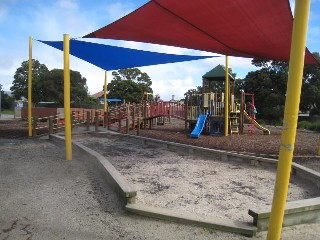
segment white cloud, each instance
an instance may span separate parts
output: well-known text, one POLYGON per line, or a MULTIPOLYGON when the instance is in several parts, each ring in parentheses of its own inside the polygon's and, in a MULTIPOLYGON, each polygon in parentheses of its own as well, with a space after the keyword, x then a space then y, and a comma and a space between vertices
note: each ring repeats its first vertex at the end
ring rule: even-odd
POLYGON ((33 35, 39 38, 46 40, 58 40, 62 39, 62 35, 66 33, 73 37, 79 37, 81 33, 85 34, 84 30, 85 31, 89 31, 92 27, 85 14, 81 11, 79 7, 75 1, 59 1, 51 5, 46 5, 36 6, 30 11, 34 11, 33 16, 32 22, 28 24, 30 24, 32 28, 33 35))
POLYGON ((176 100, 179 100, 184 97, 184 93, 188 91, 190 89, 194 88, 195 83, 191 77, 188 77, 184 79, 174 79, 166 78, 161 80, 153 81, 152 88, 153 88, 154 94, 159 94, 162 100, 168 100, 172 99, 172 95, 174 95, 176 100))
POLYGON ((308 30, 310 35, 315 36, 313 37, 318 36, 320 35, 320 27, 318 26, 316 27, 310 27, 308 30))
POLYGON ((76 1, 74 0, 60 0, 56 2, 55 5, 56 6, 61 9, 72 10, 70 11, 78 10, 79 8, 79 7, 76 1))
POLYGON ((127 2, 118 2, 120 1, 113 3, 106 2, 104 8, 108 17, 110 21, 114 21, 126 15, 134 10, 134 9, 133 5, 127 2))
POLYGON ((6 18, 8 10, 7 6, 1 4, 0 7, 0 23, 6 18))

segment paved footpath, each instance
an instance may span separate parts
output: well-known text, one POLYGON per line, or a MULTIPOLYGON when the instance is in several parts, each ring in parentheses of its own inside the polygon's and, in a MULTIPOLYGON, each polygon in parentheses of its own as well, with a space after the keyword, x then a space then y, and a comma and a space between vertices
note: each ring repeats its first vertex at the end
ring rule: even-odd
MULTIPOLYGON (((0 138, 0 240, 21 239, 25 240, 66 239, 70 240, 75 239, 79 240, 84 239, 92 240, 99 239, 224 239, 248 239, 242 236, 187 225, 165 222, 130 214, 123 210, 123 206, 116 194, 103 179, 93 166, 87 162, 83 155, 73 152, 73 161, 66 161, 64 147, 54 144, 48 140, 34 139, 6 139, 0 138)), ((304 239, 316 239, 316 235, 307 235, 312 238, 306 238, 304 233, 304 239)), ((252 239, 266 239, 264 234, 252 239)), ((297 235, 298 238, 289 239, 299 239, 303 235, 297 235)))
POLYGON ((14 115, 6 114, 1 113, 0 120, 14 120, 14 115))

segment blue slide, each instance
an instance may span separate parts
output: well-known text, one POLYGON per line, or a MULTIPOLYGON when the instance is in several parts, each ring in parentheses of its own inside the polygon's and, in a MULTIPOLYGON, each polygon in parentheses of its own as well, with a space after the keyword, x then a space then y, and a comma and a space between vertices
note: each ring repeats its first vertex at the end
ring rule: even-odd
POLYGON ((208 115, 206 114, 207 115, 200 114, 198 117, 197 123, 193 131, 191 132, 190 137, 193 138, 199 138, 200 135, 204 127, 206 120, 206 119, 208 115))

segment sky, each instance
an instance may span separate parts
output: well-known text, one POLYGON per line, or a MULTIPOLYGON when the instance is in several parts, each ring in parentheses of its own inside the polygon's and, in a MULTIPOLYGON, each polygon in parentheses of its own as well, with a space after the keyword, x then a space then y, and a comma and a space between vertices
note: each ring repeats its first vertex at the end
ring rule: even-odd
MULTIPOLYGON (((33 37, 33 58, 38 60, 47 66, 49 70, 56 68, 63 69, 63 56, 62 52, 37 41, 34 39, 53 41, 63 41, 63 34, 69 34, 71 38, 78 38, 94 31, 124 16, 149 1, 146 0, 40 0, 0 0, 0 83, 4 91, 9 91, 13 81, 15 72, 22 62, 28 60, 29 54, 29 36, 33 37)), ((225 56, 216 58, 186 62, 152 66, 139 68, 142 72, 146 72, 153 82, 152 86, 154 94, 159 94, 162 100, 171 100, 173 95, 176 100, 181 99, 186 91, 202 84, 202 76, 219 64, 225 65, 225 56)), ((103 89, 105 71, 80 59, 70 56, 70 68, 81 73, 87 80, 89 93, 93 94, 103 89)), ((116 46, 167 53, 193 55, 219 55, 217 54, 166 46, 124 41, 90 39, 90 41, 116 46)), ((311 52, 320 52, 320 0, 311 0, 311 6, 307 39, 307 46, 311 52)), ((244 78, 248 72, 256 70, 249 58, 229 57, 229 66, 239 78, 244 78)), ((112 80, 111 72, 108 72, 108 83, 112 80)), ((294 1, 290 1, 291 7, 294 8, 294 1)))

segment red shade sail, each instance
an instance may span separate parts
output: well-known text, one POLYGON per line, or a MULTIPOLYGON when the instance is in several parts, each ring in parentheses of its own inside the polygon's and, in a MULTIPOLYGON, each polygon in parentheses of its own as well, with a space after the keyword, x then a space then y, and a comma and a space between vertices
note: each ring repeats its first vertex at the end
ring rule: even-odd
MULTIPOLYGON (((181 1, 173 0, 153 0, 124 17, 104 27, 85 36, 89 38, 102 38, 154 43, 188 48, 201 50, 233 56, 289 61, 293 19, 288 0, 195 0, 185 0, 181 1)), ((316 64, 318 63, 306 48, 305 63, 310 64, 316 64)))

